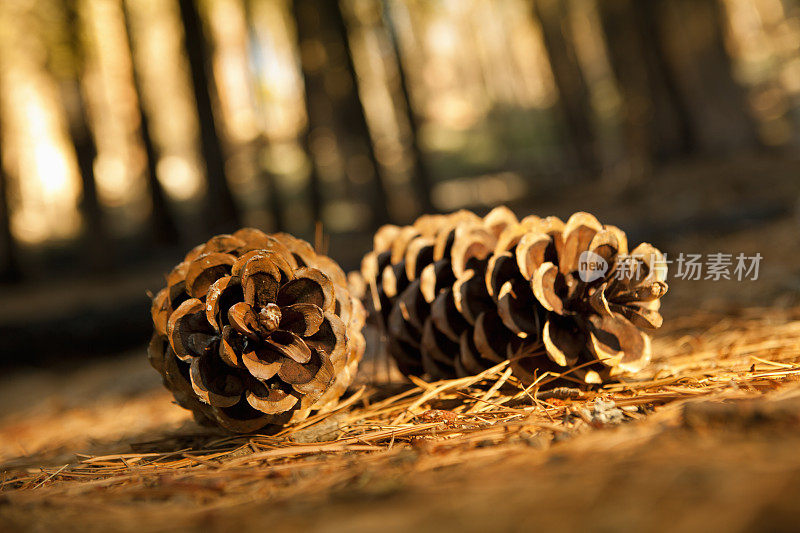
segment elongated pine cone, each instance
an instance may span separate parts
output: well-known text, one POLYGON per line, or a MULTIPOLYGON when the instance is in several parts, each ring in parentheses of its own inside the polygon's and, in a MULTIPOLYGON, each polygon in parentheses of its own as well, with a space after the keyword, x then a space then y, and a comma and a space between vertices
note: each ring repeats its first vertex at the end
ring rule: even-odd
POLYGON ((582 212, 572 215, 566 223, 557 218, 530 216, 520 220, 506 207, 498 207, 482 218, 465 210, 447 215, 422 216, 411 227, 383 226, 374 237, 374 250, 363 257, 361 273, 367 286, 365 301, 387 335, 388 349, 402 373, 438 379, 473 375, 508 359, 515 374, 524 383, 555 381, 542 379, 545 373, 564 374, 563 379, 584 384, 601 383, 620 373, 640 370, 650 359, 650 338, 640 330, 660 328, 659 299, 668 290, 662 254, 649 244, 642 244, 629 252, 625 234, 617 227, 601 224, 594 216, 582 212))
POLYGON ((363 325, 365 316, 362 304, 350 295, 344 273, 333 260, 315 252, 308 243, 285 234, 268 235, 258 230, 246 228, 229 235, 219 235, 196 247, 167 275, 167 286, 154 297, 151 310, 155 331, 148 350, 150 362, 162 375, 164 383, 181 406, 192 411, 199 422, 242 433, 303 419, 313 410, 320 410, 337 401, 351 382, 364 351, 363 325))

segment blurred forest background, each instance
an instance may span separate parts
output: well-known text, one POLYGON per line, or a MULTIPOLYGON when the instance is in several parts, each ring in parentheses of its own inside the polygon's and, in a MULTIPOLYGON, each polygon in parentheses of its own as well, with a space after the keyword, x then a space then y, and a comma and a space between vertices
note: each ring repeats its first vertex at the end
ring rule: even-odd
POLYGON ((798 197, 800 130, 800 3, 795 0, 100 0, 2 0, 0 14, 0 363, 39 364, 63 355, 104 354, 144 344, 150 328, 146 290, 158 290, 164 274, 187 249, 213 235, 248 224, 269 231, 287 231, 320 244, 347 269, 355 268, 380 223, 408 223, 423 213, 467 208, 482 212, 503 202, 521 213, 565 215, 584 208, 669 251, 676 234, 701 233, 709 243, 727 231, 791 215, 798 197))

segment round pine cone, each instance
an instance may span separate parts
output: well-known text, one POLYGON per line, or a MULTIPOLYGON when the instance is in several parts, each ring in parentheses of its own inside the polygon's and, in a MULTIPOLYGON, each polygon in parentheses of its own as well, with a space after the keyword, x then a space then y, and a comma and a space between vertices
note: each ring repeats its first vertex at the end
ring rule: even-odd
POLYGON ((625 234, 617 227, 602 224, 589 213, 576 213, 565 223, 555 217, 528 216, 520 220, 508 209, 500 206, 482 218, 468 212, 420 217, 411 227, 384 226, 375 234, 374 249, 362 261, 362 275, 369 288, 366 302, 388 335, 388 348, 402 372, 436 379, 470 375, 509 359, 515 375, 527 384, 538 381, 546 371, 578 383, 601 383, 620 372, 640 370, 650 359, 650 339, 641 329, 660 328, 659 299, 667 289, 660 251, 644 243, 629 253, 625 234), (608 267, 595 275, 578 267, 582 257, 608 267))
POLYGON ((267 235, 258 230, 247 228, 230 235, 219 235, 196 247, 167 275, 167 286, 154 297, 151 311, 155 330, 148 352, 151 365, 162 374, 164 383, 181 406, 192 411, 199 422, 222 427, 230 431, 243 433, 306 418, 312 410, 320 410, 337 401, 351 382, 364 351, 364 339, 361 331, 365 316, 361 303, 350 295, 344 273, 334 261, 316 253, 308 243, 286 234, 267 235))

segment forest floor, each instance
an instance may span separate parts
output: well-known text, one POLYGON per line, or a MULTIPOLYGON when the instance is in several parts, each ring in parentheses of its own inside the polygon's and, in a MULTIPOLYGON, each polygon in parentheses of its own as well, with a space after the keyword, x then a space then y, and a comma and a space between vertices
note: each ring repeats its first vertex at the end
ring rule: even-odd
MULTIPOLYGON (((526 390, 500 365, 478 377, 430 384, 404 384, 372 358, 365 363, 360 381, 334 411, 293 426, 276 435, 229 436, 196 426, 189 413, 174 405, 141 350, 80 366, 68 361, 55 367, 0 376, 0 530, 240 531, 273 530, 365 531, 518 530, 553 527, 563 530, 796 531, 800 510, 800 295, 798 222, 790 210, 780 216, 760 217, 777 197, 798 198, 791 180, 768 186, 743 179, 734 200, 722 201, 711 185, 693 184, 698 195, 672 205, 692 205, 696 213, 715 212, 717 222, 744 197, 754 218, 748 223, 731 216, 730 225, 703 234, 678 230, 651 240, 671 253, 760 253, 763 257, 758 281, 671 280, 664 307, 665 325, 654 337, 654 360, 645 372, 591 392, 561 391, 557 394, 526 390)), ((698 214, 676 215, 654 207, 660 195, 681 194, 680 183, 659 184, 643 198, 632 198, 638 210, 626 209, 627 201, 609 202, 598 190, 577 208, 592 210, 601 202, 600 220, 639 222, 632 233, 648 235, 648 227, 670 227, 653 219, 690 220, 698 214)))
POLYGON ((502 365, 481 377, 414 386, 378 385, 359 387, 333 413, 287 429, 283 434, 232 437, 200 428, 169 398, 140 353, 66 373, 37 373, 3 379, 0 425, 0 455, 3 463, 0 521, 4 530, 70 531, 275 530, 361 531, 524 530, 553 526, 561 530, 719 530, 734 531, 795 529, 800 512, 796 504, 800 495, 800 307, 784 309, 750 309, 724 316, 703 312, 674 319, 654 345, 658 356, 648 373, 637 380, 609 386, 593 392, 531 395, 516 386, 502 365))

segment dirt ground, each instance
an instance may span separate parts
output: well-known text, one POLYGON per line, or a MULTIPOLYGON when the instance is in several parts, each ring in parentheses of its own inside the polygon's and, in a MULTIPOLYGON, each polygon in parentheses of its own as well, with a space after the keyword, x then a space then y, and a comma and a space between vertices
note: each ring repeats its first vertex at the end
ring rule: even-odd
POLYGON ((361 384, 331 413, 272 435, 233 437, 198 427, 187 412, 173 404, 141 350, 80 366, 68 361, 49 369, 0 376, 0 531, 286 530, 347 531, 523 531, 552 529, 572 531, 783 531, 796 530, 800 512, 800 272, 799 224, 791 207, 797 184, 788 178, 761 185, 742 177, 736 194, 695 187, 701 198, 687 196, 685 213, 665 214, 652 208, 660 196, 680 193, 680 183, 664 183, 646 194, 611 202, 598 190, 581 205, 624 227, 628 218, 634 235, 656 233, 652 241, 670 253, 759 252, 764 256, 758 281, 673 281, 664 303, 665 327, 654 336, 654 362, 644 373, 587 393, 532 397, 522 393, 501 365, 481 377, 434 384, 398 384, 375 361, 364 365, 361 384), (702 234, 679 229, 711 209, 719 220, 749 197, 753 220, 732 219, 702 234))
POLYGON ((663 353, 672 350, 673 372, 665 371, 666 360, 656 361, 660 374, 673 376, 601 391, 602 405, 584 398, 547 401, 504 417, 492 408, 461 424, 428 408, 443 407, 434 401, 409 410, 418 414, 387 429, 379 418, 352 420, 357 408, 280 438, 231 438, 201 429, 164 393, 136 353, 120 362, 106 362, 71 374, 31 375, 4 388, 0 451, 5 462, 0 517, 4 531, 197 530, 441 531, 529 530, 550 527, 573 531, 666 530, 795 531, 800 493, 800 367, 795 363, 800 345, 800 309, 749 315, 695 337, 697 350, 686 351, 676 340, 688 338, 684 330, 659 345, 663 353), (758 333, 771 323, 784 341, 758 333), (707 348, 713 349, 725 363, 708 363, 707 348), (730 340, 744 333, 752 340, 747 344, 730 340), (25 406, 8 412, 13 401, 25 406), (33 392, 50 389, 48 397, 33 392))

